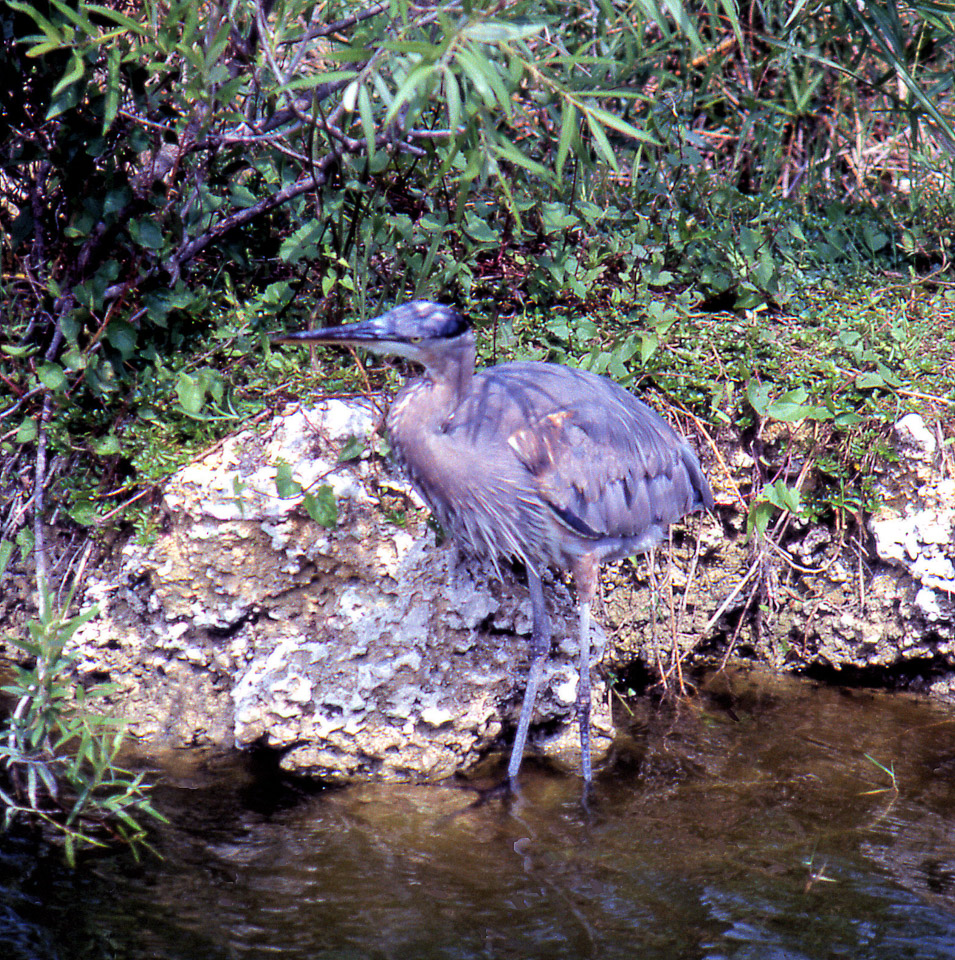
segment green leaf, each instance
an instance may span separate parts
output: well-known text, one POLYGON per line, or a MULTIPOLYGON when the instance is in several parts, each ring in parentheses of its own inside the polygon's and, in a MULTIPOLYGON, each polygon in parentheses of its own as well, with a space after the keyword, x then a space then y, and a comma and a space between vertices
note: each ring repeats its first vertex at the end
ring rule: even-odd
POLYGON ((193 377, 185 372, 181 372, 178 379, 176 389, 178 399, 184 411, 193 416, 197 416, 201 411, 205 402, 205 389, 198 377, 193 377))
POLYGON ((579 218, 574 214, 570 212, 567 204, 563 202, 544 202, 541 206, 541 223, 546 234, 563 233, 570 228, 575 228, 580 226, 579 218))
POLYGON ((418 92, 425 89, 428 82, 437 70, 433 64, 418 64, 406 77, 398 89, 383 121, 385 127, 393 123, 402 107, 405 103, 410 101, 418 92))
POLYGON ((777 479, 773 484, 765 486, 761 494, 763 498, 781 510, 787 510, 797 515, 801 513, 802 509, 800 493, 797 488, 790 487, 781 479, 777 479))
POLYGON ((337 504, 334 493, 331 487, 323 484, 318 490, 316 494, 306 493, 303 499, 303 505, 312 520, 325 527, 332 528, 336 526, 338 518, 337 504))
POLYGON ((122 356, 125 361, 135 355, 138 336, 138 330, 125 320, 112 320, 106 328, 106 336, 108 341, 122 356))
POLYGON ((641 364, 646 364, 649 359, 658 348, 660 343, 659 336, 655 333, 640 333, 640 348, 641 364))
POLYGON ((309 220, 282 241, 279 251, 279 257, 286 263, 294 263, 303 258, 313 256, 317 249, 317 241, 321 238, 324 228, 322 223, 317 220, 309 220))
POLYGON ((15 442, 19 444, 31 443, 36 440, 38 433, 37 422, 35 418, 29 417, 23 420, 19 426, 15 438, 15 442))
POLYGON ((111 456, 119 453, 121 449, 119 438, 114 434, 110 434, 105 437, 93 441, 93 448, 96 454, 103 456, 111 456))
POLYGON ((64 91, 83 77, 84 71, 84 64, 82 59, 75 51, 71 53, 70 62, 63 77, 56 85, 51 93, 51 99, 55 99, 64 91))
POLYGON ((131 221, 129 225, 130 234, 135 242, 152 251, 158 251, 162 249, 163 243, 162 233, 154 222, 148 219, 137 221, 131 221))
POLYGON ((121 95, 121 89, 119 73, 121 59, 120 48, 116 45, 111 45, 108 50, 106 91, 102 129, 104 134, 110 129, 118 113, 121 95))
POLYGON ((496 104, 496 98, 489 75, 493 67, 482 58, 475 56, 469 49, 462 49, 458 51, 457 59, 465 74, 488 108, 493 109, 496 104))
POLYGON ((466 215, 465 232, 475 240, 482 243, 499 243, 501 239, 498 233, 491 229, 486 221, 478 217, 469 210, 466 215))
POLYGON ((619 167, 615 154, 603 128, 590 111, 586 115, 587 123, 598 152, 602 156, 604 160, 614 171, 618 171, 619 167))
POLYGON ((15 548, 15 544, 11 541, 4 539, 0 541, 0 578, 2 578, 11 557, 15 548))
POLYGON ((603 108, 589 107, 588 112, 590 117, 604 126, 609 127, 630 138, 642 142, 658 145, 658 141, 651 134, 637 128, 603 108))
POLYGON ((494 151, 497 156, 525 169, 546 182, 554 181, 550 171, 541 164, 522 153, 517 147, 500 135, 494 145, 494 151))
POLYGON ((40 365, 37 369, 37 375, 41 382, 50 390, 56 392, 65 390, 68 382, 62 367, 58 364, 53 362, 47 362, 40 365))
POLYGON ((449 70, 444 73, 443 80, 445 100, 447 105, 449 130, 454 134, 461 124, 462 110, 461 92, 456 76, 449 70))
POLYGON ((89 499, 78 498, 68 507, 67 512, 71 519, 82 526, 92 526, 96 521, 98 517, 98 511, 96 505, 89 499))
POLYGON ((747 519, 746 534, 749 539, 754 531, 760 536, 764 536, 770 520, 776 511, 774 506, 766 500, 760 500, 753 503, 750 507, 747 519))
MULTIPOLYGON (((35 4, 19 2, 19 0, 8 0, 8 6, 30 17, 47 37, 50 43, 58 47, 65 44, 65 38, 59 30, 37 10, 35 4)), ((34 54, 32 49, 28 52, 28 56, 38 56, 42 54, 34 54)))
POLYGON ((783 422, 792 422, 806 418, 808 408, 804 403, 808 393, 805 388, 800 387, 786 392, 768 405, 766 412, 768 416, 783 422))
POLYGON ((148 31, 146 25, 127 16, 119 11, 100 4, 89 3, 85 5, 87 10, 94 12, 103 17, 109 19, 122 26, 127 30, 142 36, 148 36, 148 31))
POLYGON ((751 380, 747 383, 746 390, 746 398, 750 405, 759 417, 763 417, 767 416, 771 386, 770 384, 760 384, 755 380, 751 380))
POLYGON ((360 120, 366 143, 368 162, 372 163, 375 157, 376 143, 376 130, 371 99, 366 85, 362 84, 359 89, 357 100, 360 120))
POLYGON ((366 443, 361 437, 353 436, 346 441, 341 450, 338 457, 338 462, 347 462, 359 458, 366 448, 366 443))
POLYGON ((292 80, 282 89, 289 90, 308 90, 329 83, 336 83, 342 80, 351 80, 357 76, 357 72, 353 70, 340 70, 338 71, 320 72, 304 77, 299 77, 292 80))
POLYGON ((878 373, 871 372, 862 374, 856 378, 855 385, 858 389, 880 389, 886 386, 885 379, 878 373))
POLYGON ((545 25, 541 23, 531 23, 521 24, 509 22, 490 20, 486 20, 467 25, 461 32, 461 35, 477 42, 497 45, 501 43, 523 39, 540 33, 545 29, 545 25))
POLYGON ((565 163, 572 143, 578 132, 578 125, 577 108, 569 99, 565 99, 562 104, 561 128, 555 166, 557 177, 560 178, 565 163))
POLYGON ((96 33, 90 21, 81 14, 82 5, 77 4, 73 7, 59 0, 49 0, 50 3, 68 20, 83 33, 88 36, 92 36, 96 33))
POLYGON ((300 483, 292 479, 291 466, 283 461, 279 461, 276 465, 276 486, 279 498, 286 499, 296 497, 300 495, 303 489, 300 483))
POLYGON ((34 534, 32 530, 29 526, 21 526, 17 532, 15 537, 15 541, 21 552, 24 557, 29 556, 33 551, 35 544, 34 534))

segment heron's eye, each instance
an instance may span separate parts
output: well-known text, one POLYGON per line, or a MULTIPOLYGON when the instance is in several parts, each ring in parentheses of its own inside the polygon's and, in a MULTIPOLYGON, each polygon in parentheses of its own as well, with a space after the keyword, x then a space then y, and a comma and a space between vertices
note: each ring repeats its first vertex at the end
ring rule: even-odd
POLYGON ((410 342, 416 344, 421 342, 423 337, 419 336, 414 336, 410 338, 410 342))

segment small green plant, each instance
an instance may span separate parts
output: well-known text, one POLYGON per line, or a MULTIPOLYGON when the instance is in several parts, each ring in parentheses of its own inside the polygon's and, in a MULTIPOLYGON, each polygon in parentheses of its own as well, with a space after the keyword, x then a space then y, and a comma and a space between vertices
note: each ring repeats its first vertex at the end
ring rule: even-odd
POLYGON ((279 497, 284 499, 297 497, 304 494, 302 504, 311 519, 326 528, 333 528, 337 525, 338 517, 337 502, 332 488, 326 484, 319 486, 315 493, 304 491, 302 485, 292 478, 290 465, 284 462, 278 462, 276 473, 276 486, 279 497))
POLYGON ((106 684, 87 690, 73 683, 67 672, 75 658, 65 649, 73 634, 98 613, 96 606, 72 618, 54 609, 47 596, 41 606, 40 618, 28 624, 29 639, 10 639, 32 659, 32 667, 17 667, 15 680, 1 689, 16 700, 13 711, 0 730, 0 807, 5 831, 17 820, 41 824, 61 839, 67 861, 73 866, 80 851, 118 841, 127 843, 137 858, 142 848, 150 849, 141 820, 143 815, 160 820, 165 819, 152 805, 142 774, 134 774, 117 764, 124 741, 123 723, 91 712, 88 702, 111 691, 106 684))

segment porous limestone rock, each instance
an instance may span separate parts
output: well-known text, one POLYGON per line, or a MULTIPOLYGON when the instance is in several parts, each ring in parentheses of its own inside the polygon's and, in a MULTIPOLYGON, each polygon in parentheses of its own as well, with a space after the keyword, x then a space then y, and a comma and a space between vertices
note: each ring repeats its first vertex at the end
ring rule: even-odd
MULTIPOLYGON (((461 556, 452 544, 437 546, 412 493, 381 458, 368 454, 343 464, 338 455, 351 438, 371 436, 380 413, 366 402, 331 400, 282 412, 262 433, 246 430, 218 445, 170 479, 164 490, 165 526, 151 546, 124 546, 118 569, 101 571, 86 584, 86 600, 99 600, 104 612, 76 634, 79 673, 119 684, 111 705, 140 735, 172 744, 264 745, 280 752, 286 769, 330 779, 438 779, 468 768, 494 748, 507 749, 523 692, 531 621, 527 589, 506 568, 500 581, 487 563, 461 556), (300 496, 279 498, 275 478, 283 462, 303 488, 332 487, 338 500, 339 522, 329 530, 308 518, 300 496)), ((644 559, 607 566, 594 612, 613 639, 594 626, 595 662, 608 647, 605 665, 625 677, 636 660, 665 675, 671 689, 679 689, 682 656, 731 653, 784 668, 874 668, 905 677, 908 664, 925 665, 935 693, 955 698, 955 482, 945 471, 933 433, 911 415, 896 425, 897 461, 881 465, 881 508, 864 530, 835 529, 789 517, 785 538, 762 546, 746 537, 746 509, 740 494, 753 489, 756 461, 732 447, 718 469, 710 468, 720 516, 693 517, 657 555, 657 597, 652 598, 644 559)), ((550 576, 546 589, 558 642, 549 660, 533 733, 537 748, 572 766, 577 762, 574 724, 576 611, 563 580, 550 576)), ((600 753, 611 729, 605 684, 597 683, 593 703, 600 753)))
POLYGON ((903 649, 914 650, 924 657, 941 657, 955 663, 955 480, 940 469, 937 441, 918 414, 909 414, 895 423, 894 432, 899 460, 887 468, 881 486, 883 506, 868 522, 876 554, 888 566, 905 574, 903 588, 898 591, 900 614, 904 626, 903 649))
MULTIPOLYGON (((344 464, 338 458, 349 439, 372 435, 379 413, 367 402, 330 400, 280 413, 262 434, 247 430, 229 438, 172 477, 164 489, 165 526, 151 546, 126 545, 118 570, 96 574, 87 582, 86 600, 100 602, 102 612, 75 636, 79 674, 120 685, 110 702, 115 712, 131 719, 134 734, 168 744, 262 745, 280 752, 284 769, 333 781, 360 779, 438 779, 468 768, 496 745, 515 723, 524 686, 531 621, 527 589, 506 570, 501 583, 486 562, 460 556, 453 545, 435 546, 433 532, 416 516, 414 496, 381 459, 367 454, 344 464), (279 498, 275 477, 282 462, 305 490, 327 484, 335 493, 340 518, 331 530, 311 520, 302 507, 303 495, 279 498), (407 528, 387 521, 383 503, 395 514, 409 513, 407 528)), ((547 584, 556 635, 566 637, 548 661, 536 717, 537 747, 569 764, 577 761, 574 729, 576 614, 568 589, 558 580, 547 584)), ((608 746, 610 723, 604 684, 597 682, 593 705, 598 749, 608 746)), ((604 639, 601 629, 593 626, 594 660, 600 660, 604 639)))
MULTIPOLYGON (((670 560, 658 560, 656 577, 662 588, 654 606, 645 561, 628 562, 607 571, 613 583, 600 617, 612 640, 612 668, 622 673, 635 661, 654 665, 676 677, 676 657, 702 652, 725 657, 729 638, 734 656, 766 662, 782 669, 840 671, 848 668, 868 671, 874 682, 917 677, 921 686, 926 676, 934 692, 955 697, 955 483, 940 456, 938 442, 921 417, 911 414, 901 419, 893 431, 897 457, 876 467, 880 508, 863 529, 842 524, 840 528, 789 517, 783 534, 771 543, 747 537, 744 496, 753 489, 754 460, 731 443, 723 452, 724 469, 709 469, 721 522, 702 517, 696 542, 677 539, 671 547, 673 598, 669 595, 670 560)), ((781 455, 768 442, 762 452, 769 474, 780 471, 790 445, 786 424, 779 424, 781 455)))

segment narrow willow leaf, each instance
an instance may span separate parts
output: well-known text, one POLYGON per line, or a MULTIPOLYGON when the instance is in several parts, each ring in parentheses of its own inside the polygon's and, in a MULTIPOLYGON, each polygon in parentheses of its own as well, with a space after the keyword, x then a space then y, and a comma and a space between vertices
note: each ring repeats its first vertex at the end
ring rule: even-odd
POLYGON ((704 47, 694 24, 693 19, 687 10, 679 0, 663 0, 663 5, 669 12, 679 29, 689 40, 694 52, 703 52, 704 47))
MULTIPOLYGON (((744 43, 739 20, 739 12, 736 0, 720 0, 720 5, 723 10, 725 18, 729 21, 738 45, 743 48, 744 43)), ((797 0, 796 6, 801 8, 807 0, 797 0)))
POLYGON ((457 57, 470 77, 480 76, 486 85, 487 93, 481 93, 488 107, 493 107, 496 102, 501 107, 508 118, 512 115, 513 107, 511 95, 504 85, 495 62, 481 56, 479 51, 472 48, 460 49, 457 57))
POLYGON ((589 113, 604 126, 609 127, 633 139, 640 141, 658 145, 658 141, 645 131, 639 129, 608 111, 597 107, 589 107, 589 113))
POLYGON ((361 124, 366 143, 367 158, 369 163, 374 162, 375 152, 376 129, 371 99, 366 85, 362 84, 358 90, 357 100, 361 124))
POLYGON ((611 145, 601 124, 588 112, 586 115, 587 123, 597 149, 600 154, 603 158, 614 171, 619 171, 617 160, 611 145))
POLYGON ((143 36, 148 36, 148 31, 146 25, 133 19, 121 12, 100 4, 87 4, 86 9, 112 21, 122 26, 125 30, 133 32, 143 36))
POLYGON ((340 80, 351 80, 357 75, 355 70, 341 70, 324 73, 319 72, 305 77, 298 77, 293 79, 286 85, 277 89, 282 90, 304 90, 313 89, 324 84, 336 82, 340 80))
POLYGON ((536 23, 520 24, 486 20, 468 25, 461 31, 461 35, 477 42, 494 44, 523 39, 541 33, 545 28, 544 24, 536 23))
POLYGON ((578 129, 578 112, 576 107, 570 99, 565 99, 562 104, 561 128, 555 165, 557 178, 561 177, 563 168, 570 150, 571 145, 576 137, 578 129))
POLYGON ((417 299, 423 296, 433 265, 436 254, 444 239, 443 232, 439 231, 434 234, 430 245, 415 288, 414 298, 417 299))
POLYGON ((71 55, 71 60, 64 75, 54 88, 51 94, 51 99, 56 97, 67 88, 82 78, 84 71, 83 59, 74 52, 71 55))
POLYGON ((95 36, 96 32, 92 24, 87 18, 83 17, 77 9, 73 8, 59 0, 48 0, 57 10, 87 36, 95 36))
POLYGON ((444 71, 443 83, 445 99, 447 107, 449 129, 452 134, 456 132, 461 122, 461 94, 457 79, 451 70, 444 71))
POLYGON ((394 121, 398 113, 404 104, 412 99, 418 92, 426 89, 427 83, 435 72, 436 67, 431 64, 416 66, 406 77, 398 89, 384 119, 384 125, 387 126, 394 121))
POLYGON ((493 90, 486 74, 486 64, 467 50, 458 50, 457 60, 468 79, 471 83, 488 108, 494 108, 496 101, 493 90))
POLYGON ((390 107, 393 102, 394 97, 392 92, 383 78, 377 72, 371 76, 371 82, 375 89, 381 101, 386 107, 390 107))
POLYGON ((119 73, 120 61, 120 51, 118 46, 113 45, 108 48, 108 64, 105 103, 102 130, 104 134, 110 129, 118 113, 121 93, 119 73))
MULTIPOLYGON (((49 42, 53 46, 47 48, 51 49, 65 45, 65 39, 62 33, 36 9, 36 5, 19 2, 15 0, 8 0, 7 5, 12 8, 30 17, 47 37, 49 42)), ((41 56, 40 52, 34 53, 35 47, 29 51, 28 56, 41 56)))
POLYGON ((543 180, 549 182, 553 181, 553 174, 546 167, 522 153, 516 146, 503 137, 499 136, 494 146, 494 151, 499 157, 524 168, 543 180))

